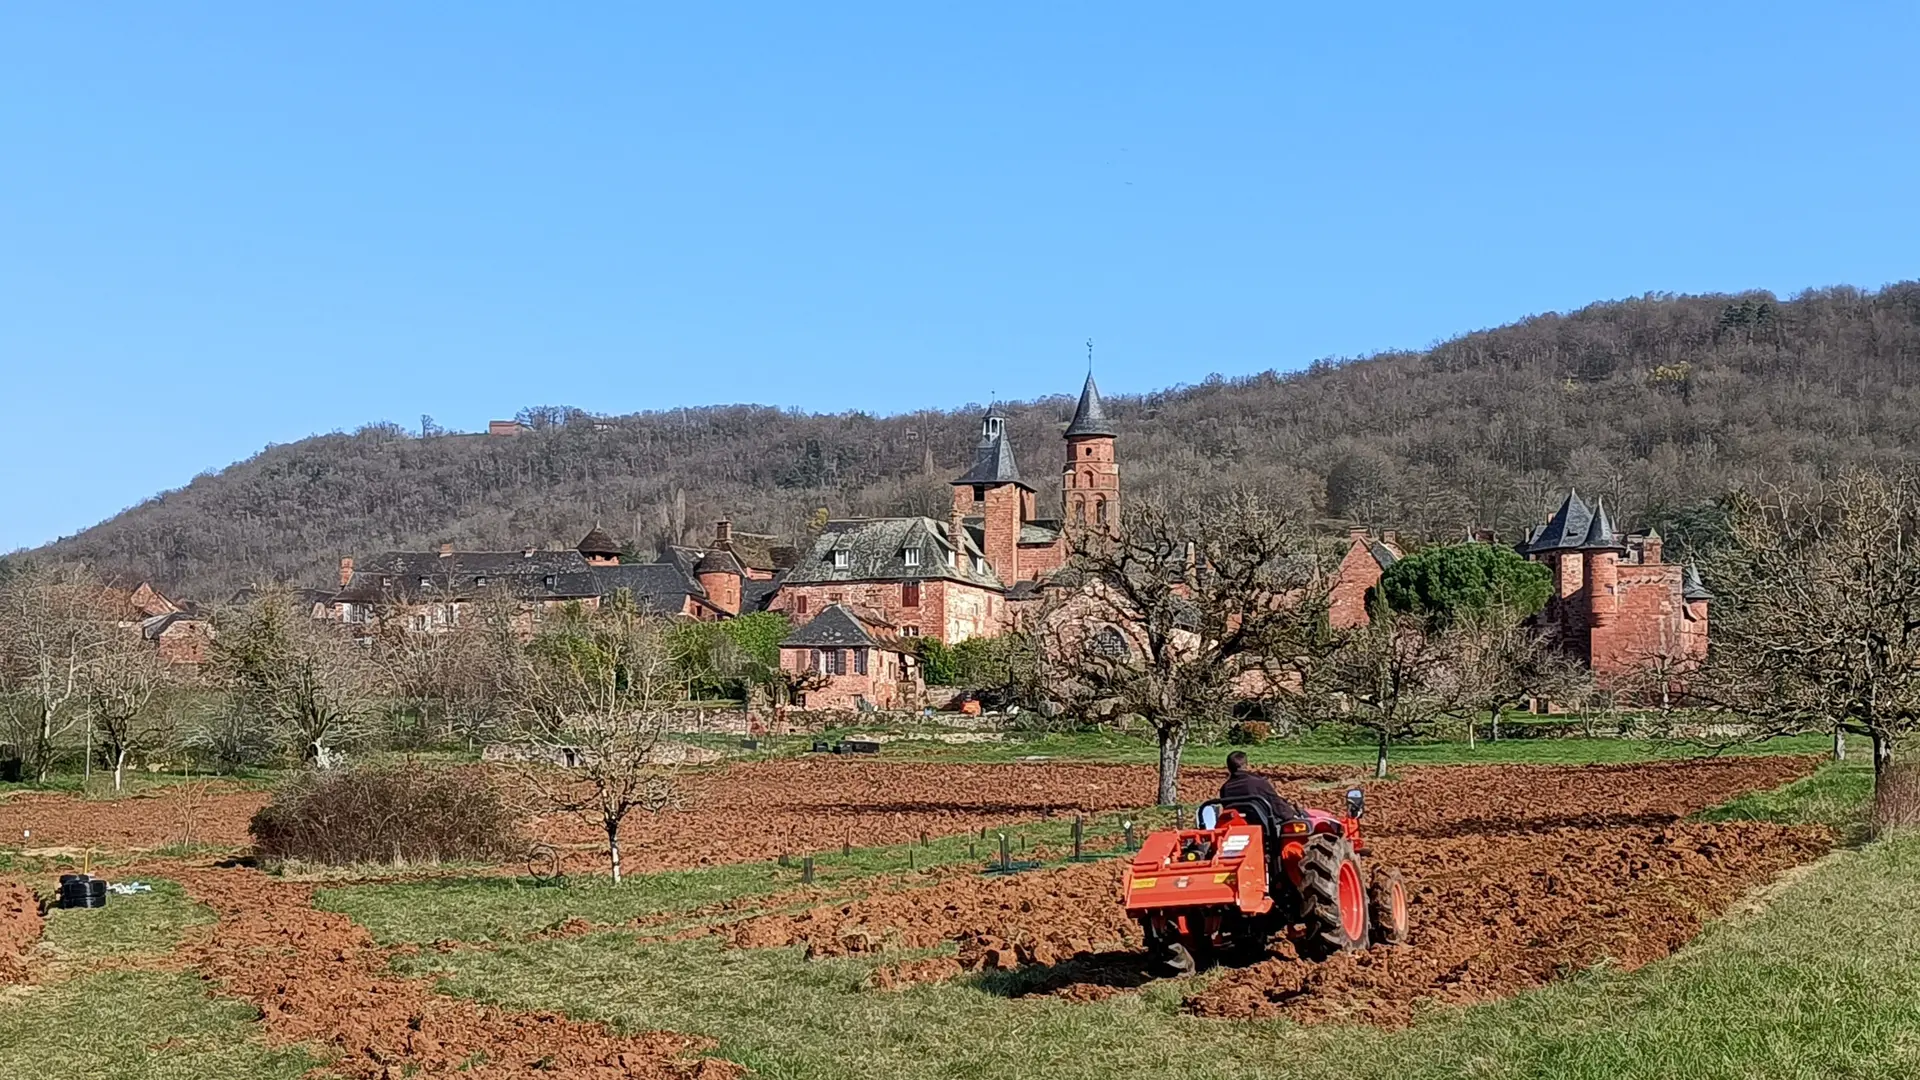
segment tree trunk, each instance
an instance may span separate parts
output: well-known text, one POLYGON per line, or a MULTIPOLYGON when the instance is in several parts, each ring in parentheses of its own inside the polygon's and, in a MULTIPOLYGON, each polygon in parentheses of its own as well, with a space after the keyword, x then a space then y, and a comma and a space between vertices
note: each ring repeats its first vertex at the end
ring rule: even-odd
POLYGON ((1490 741, 1499 741, 1499 729, 1500 713, 1497 708, 1492 711, 1490 727, 1490 741))
POLYGON ((1876 731, 1872 733, 1872 748, 1876 790, 1892 762, 1893 744, 1889 738, 1881 732, 1876 731))
POLYGON ((126 757, 126 750, 122 748, 116 751, 113 778, 114 789, 116 793, 122 791, 124 768, 126 757))
POLYGON ((1843 762, 1846 757, 1845 732, 1837 726, 1833 732, 1832 756, 1834 761, 1843 762))
POLYGON ((1157 800, 1159 805, 1170 806, 1177 804, 1177 780, 1187 729, 1185 722, 1160 725, 1159 730, 1159 778, 1157 800))
POLYGON ((1384 779, 1388 775, 1389 749, 1389 737, 1383 732, 1379 737, 1375 770, 1375 777, 1384 779))
POLYGON ((622 880, 621 858, 619 840, 619 821, 606 821, 605 826, 608 837, 611 880, 617 887, 622 880))

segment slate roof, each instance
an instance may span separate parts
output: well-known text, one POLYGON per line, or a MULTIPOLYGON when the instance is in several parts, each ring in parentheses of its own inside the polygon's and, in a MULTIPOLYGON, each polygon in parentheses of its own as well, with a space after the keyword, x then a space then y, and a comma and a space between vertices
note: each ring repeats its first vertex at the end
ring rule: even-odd
POLYGON ((1017 543, 1024 545, 1048 545, 1057 541, 1061 533, 1056 522, 1035 520, 1024 523, 1021 527, 1017 543))
POLYGON ((953 481, 953 485, 992 484, 1012 483, 1033 490, 1019 476, 1017 464, 1010 440, 1003 430, 998 436, 984 436, 976 447, 974 463, 968 471, 953 481))
POLYGON ((684 611, 687 598, 703 600, 707 597, 704 588, 675 562, 663 561, 651 563, 628 563, 617 566, 593 568, 587 572, 595 595, 608 596, 625 589, 641 608, 659 613, 676 614, 684 611))
POLYGON ((576 546, 575 550, 586 556, 618 556, 621 551, 620 545, 608 534, 596 525, 576 546))
POLYGON ((1378 565, 1384 570, 1391 567, 1401 557, 1381 541, 1369 539, 1367 545, 1370 553, 1378 565))
MULTIPOLYGON (((334 590, 302 587, 277 590, 285 593, 292 604, 308 608, 316 604, 327 604, 333 601, 338 590, 334 590)), ((250 604, 260 597, 274 590, 252 586, 246 586, 234 592, 227 600, 228 606, 238 607, 250 604)))
POLYGON ((1704 584, 1694 564, 1688 563, 1683 571, 1682 586, 1682 599, 1689 602, 1715 599, 1713 595, 1704 584))
POLYGON ((694 567, 695 574, 721 573, 732 573, 744 577, 745 571, 740 562, 733 553, 725 549, 715 548, 706 552, 694 567))
POLYGON ((1075 413, 1064 434, 1068 439, 1085 436, 1114 436, 1116 432, 1107 417, 1093 375, 1089 372, 1079 399, 1075 413))
POLYGON ((1601 499, 1597 504, 1591 518, 1588 530, 1580 546, 1584 550, 1627 550, 1615 531, 1601 499))
POLYGON ((816 616, 789 634, 781 643, 782 647, 848 647, 873 646, 878 643, 861 621, 844 604, 834 604, 825 608, 816 616))
POLYGON ((744 579, 742 583, 742 593, 741 608, 742 613, 768 610, 787 576, 787 572, 783 570, 770 580, 744 579))
POLYGON ((181 611, 177 611, 153 616, 143 619, 139 624, 143 640, 157 640, 169 628, 177 622, 200 623, 205 622, 196 615, 181 611))
POLYGON ((1545 525, 1534 533, 1526 546, 1527 553, 1535 553, 1578 548, 1583 545, 1592 522, 1592 510, 1578 497, 1577 491, 1571 490, 1545 525))
POLYGON ((377 603, 399 596, 451 596, 462 599, 476 596, 496 587, 518 599, 575 599, 599 595, 586 575, 591 569, 584 556, 576 550, 519 552, 455 552, 444 556, 436 552, 385 552, 357 567, 351 582, 332 597, 336 602, 377 603))
POLYGON ((923 517, 830 520, 811 548, 783 580, 788 585, 865 581, 948 579, 994 589, 1002 588, 969 529, 962 529, 963 550, 950 567, 947 558, 949 547, 944 523, 923 517), (918 551, 917 566, 906 565, 906 550, 918 551), (836 566, 835 550, 846 551, 845 568, 836 566), (979 556, 981 569, 974 569, 974 557, 979 556))
POLYGON ((743 566, 749 569, 772 572, 791 566, 798 556, 797 550, 791 545, 781 543, 777 536, 734 531, 731 535, 731 551, 743 566))

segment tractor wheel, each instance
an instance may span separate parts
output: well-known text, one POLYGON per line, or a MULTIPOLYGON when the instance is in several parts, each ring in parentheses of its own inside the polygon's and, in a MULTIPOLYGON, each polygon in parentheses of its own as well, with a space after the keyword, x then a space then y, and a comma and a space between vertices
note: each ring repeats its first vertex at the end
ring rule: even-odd
POLYGON ((1324 960, 1341 952, 1364 950, 1368 943, 1368 902, 1361 865, 1349 841, 1343 836, 1321 834, 1310 837, 1300 862, 1303 921, 1306 933, 1295 942, 1298 952, 1307 959, 1324 960))
POLYGON ((1390 945, 1406 945, 1410 938, 1410 926, 1406 890, 1399 871, 1392 869, 1379 869, 1374 872, 1369 890, 1369 920, 1373 941, 1390 945))

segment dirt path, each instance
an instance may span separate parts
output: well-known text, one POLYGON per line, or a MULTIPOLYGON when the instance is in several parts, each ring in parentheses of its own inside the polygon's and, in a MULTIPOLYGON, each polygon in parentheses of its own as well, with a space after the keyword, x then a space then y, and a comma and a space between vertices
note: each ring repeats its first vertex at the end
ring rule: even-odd
POLYGON ((389 954, 346 917, 318 911, 311 906, 312 886, 281 882, 251 870, 181 866, 169 870, 194 899, 212 907, 220 921, 210 934, 197 935, 182 949, 189 965, 225 992, 256 1004, 270 1038, 279 1043, 309 1043, 337 1050, 342 1056, 335 1069, 366 1080, 456 1073, 477 1079, 565 1077, 722 1080, 741 1074, 732 1063, 689 1056, 710 1047, 710 1042, 662 1032, 624 1036, 552 1013, 514 1013, 435 993, 430 980, 399 977, 389 970, 389 954))

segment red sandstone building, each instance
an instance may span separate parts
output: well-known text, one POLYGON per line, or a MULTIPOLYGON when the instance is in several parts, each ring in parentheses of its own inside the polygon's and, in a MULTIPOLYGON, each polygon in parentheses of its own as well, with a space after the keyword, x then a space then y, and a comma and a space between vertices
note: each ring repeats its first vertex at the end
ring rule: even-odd
POLYGON ((1670 670, 1704 660, 1708 643, 1708 603, 1712 599, 1693 567, 1663 562, 1662 541, 1657 532, 1619 538, 1603 504, 1591 509, 1571 490, 1545 524, 1533 530, 1521 547, 1522 554, 1551 568, 1554 580, 1553 595, 1537 619, 1540 626, 1589 667, 1603 684, 1620 682, 1640 672, 1670 670))
POLYGON ((917 657, 889 626, 862 618, 846 605, 832 604, 795 630, 781 644, 781 667, 796 676, 806 676, 814 685, 800 693, 793 704, 802 709, 895 709, 916 707, 924 695, 917 657))
POLYGON ((1328 596, 1330 625, 1340 629, 1363 626, 1370 622, 1367 595, 1380 581, 1387 569, 1403 555, 1393 531, 1384 531, 1378 539, 1373 539, 1365 528, 1357 526, 1350 530, 1348 549, 1336 571, 1328 596))

